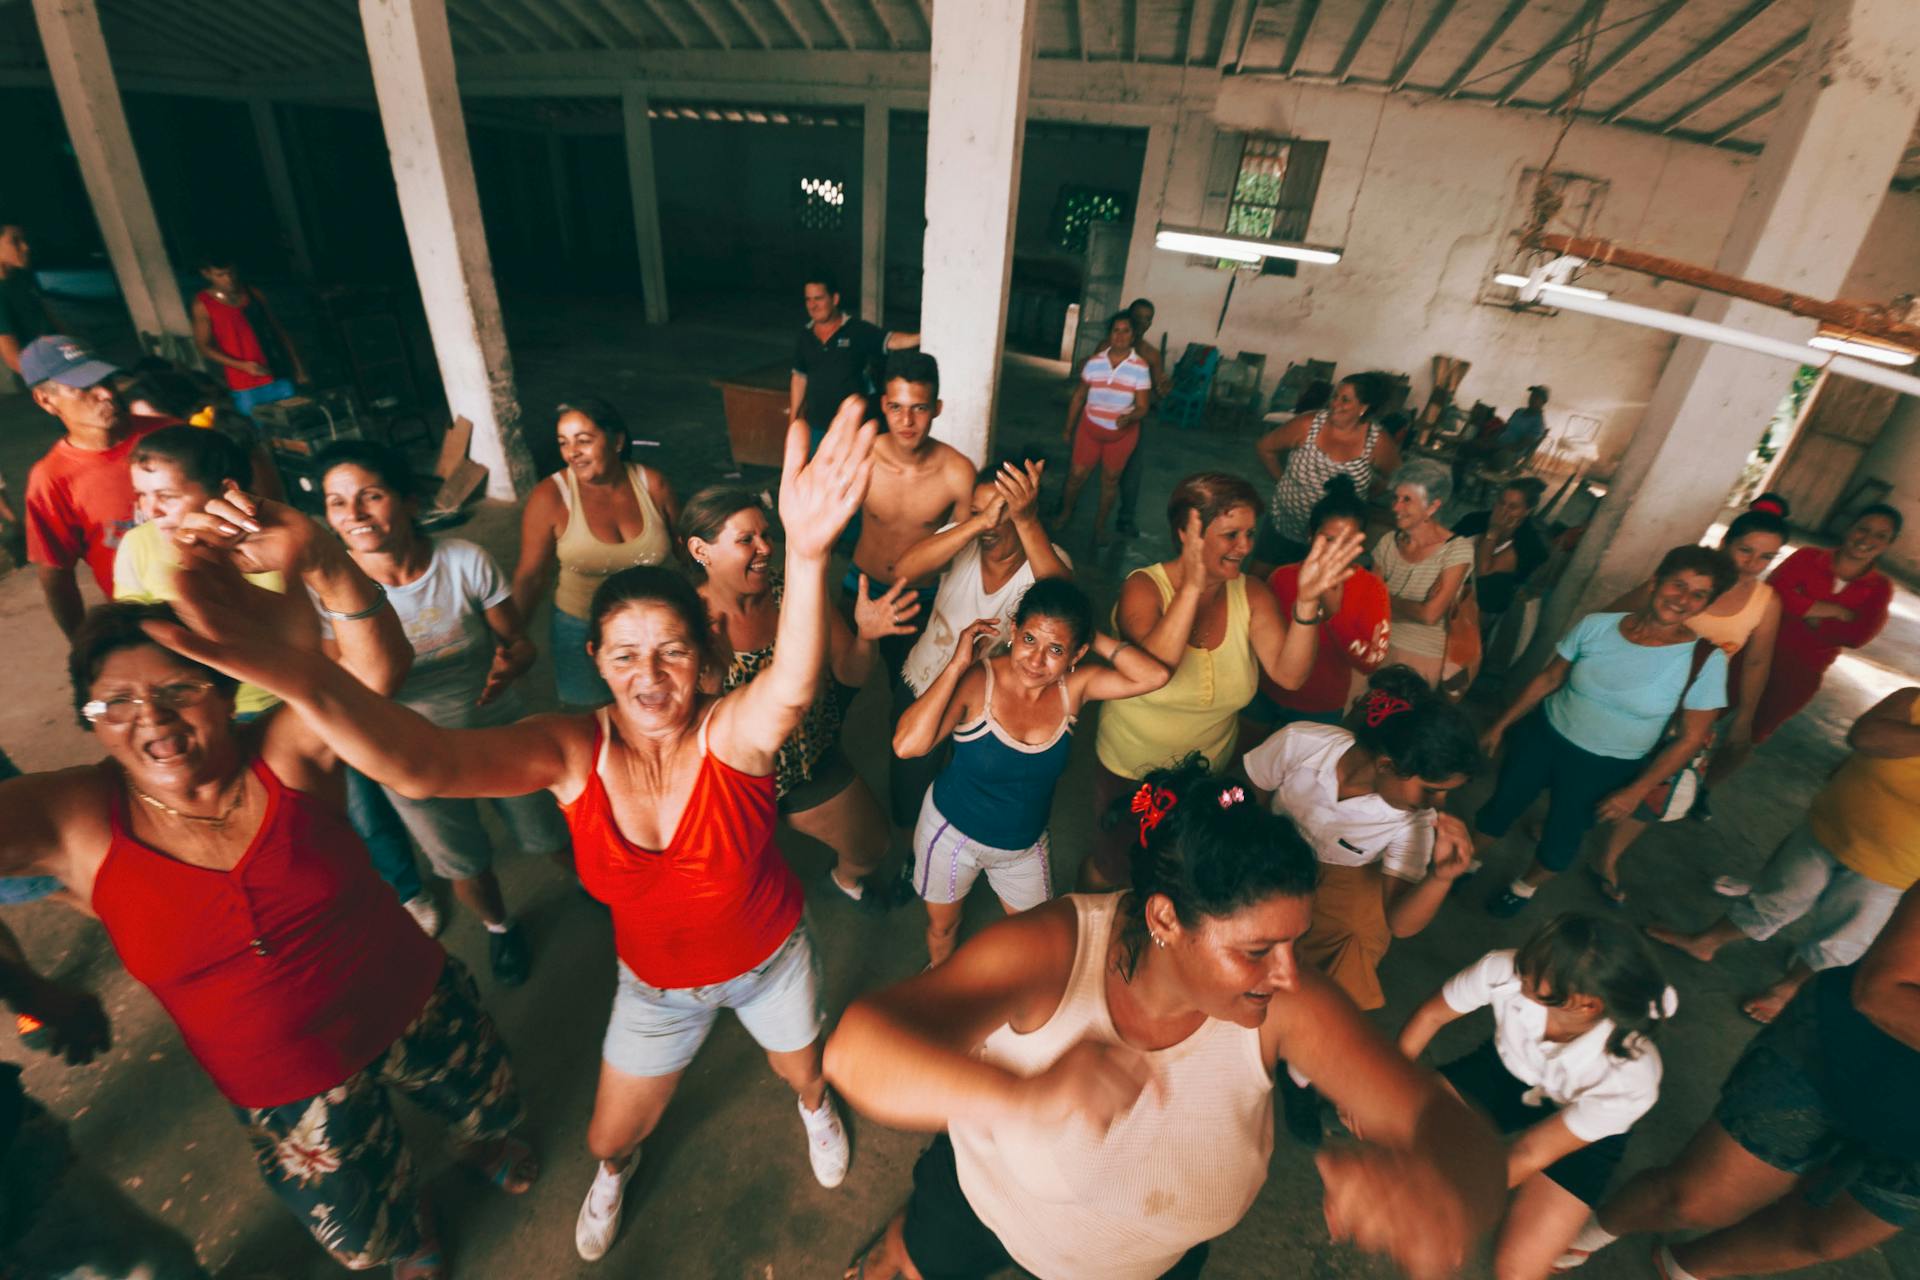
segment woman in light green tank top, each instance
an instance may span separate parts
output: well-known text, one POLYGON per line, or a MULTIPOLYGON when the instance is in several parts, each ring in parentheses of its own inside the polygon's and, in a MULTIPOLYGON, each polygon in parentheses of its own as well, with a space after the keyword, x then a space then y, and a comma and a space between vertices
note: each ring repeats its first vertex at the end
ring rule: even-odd
POLYGON ((1170 766, 1197 752, 1215 773, 1224 772, 1235 758, 1240 711, 1254 698, 1261 669, 1282 688, 1297 688, 1309 673, 1317 650, 1321 594, 1345 579, 1364 542, 1358 533, 1334 543, 1318 540, 1301 569, 1296 625, 1291 625, 1266 584, 1243 575, 1241 565, 1251 550, 1261 499, 1251 483, 1231 474, 1208 472, 1188 477, 1174 490, 1168 509, 1179 558, 1136 570, 1124 584, 1114 617, 1117 634, 1145 649, 1174 672, 1169 682, 1156 692, 1104 705, 1097 730, 1094 793, 1097 835, 1078 875, 1083 890, 1123 886, 1127 880, 1125 832, 1102 830, 1101 817, 1150 770, 1170 766))
POLYGON ((556 435, 563 466, 530 494, 523 516, 520 560, 513 576, 513 599, 523 618, 530 619, 556 562, 559 570, 551 622, 552 648, 558 697, 564 706, 586 709, 610 701, 610 695, 586 653, 590 602, 601 580, 624 568, 663 563, 671 553, 679 502, 661 473, 624 460, 630 436, 618 412, 604 400, 584 398, 559 406, 556 435))

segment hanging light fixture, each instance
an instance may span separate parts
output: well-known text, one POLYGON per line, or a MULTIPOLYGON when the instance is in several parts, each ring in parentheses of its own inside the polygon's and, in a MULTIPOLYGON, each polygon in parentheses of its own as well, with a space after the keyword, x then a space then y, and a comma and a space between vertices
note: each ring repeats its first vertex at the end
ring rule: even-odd
POLYGON ((1820 349, 1896 367, 1910 366, 1916 362, 1916 351, 1850 332, 1828 324, 1822 324, 1818 333, 1809 340, 1809 345, 1820 349))
POLYGON ((1251 264, 1272 257, 1325 265, 1341 262, 1343 250, 1245 235, 1219 230, 1161 225, 1156 231, 1155 247, 1159 249, 1221 258, 1251 264))

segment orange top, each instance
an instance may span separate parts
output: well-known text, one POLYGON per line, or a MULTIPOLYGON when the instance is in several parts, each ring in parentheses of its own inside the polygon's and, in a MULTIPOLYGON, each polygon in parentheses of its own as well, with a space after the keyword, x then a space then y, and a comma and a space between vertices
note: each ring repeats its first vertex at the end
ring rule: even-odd
POLYGON ((664 989, 710 986, 737 978, 767 959, 799 924, 804 903, 801 885, 775 846, 776 792, 774 775, 743 774, 708 752, 706 720, 699 729, 701 764, 684 811, 666 848, 657 852, 635 845, 620 830, 602 777, 611 735, 607 709, 599 711, 594 770, 579 798, 562 807, 572 835, 577 873, 585 890, 612 910, 617 955, 643 984, 664 989))

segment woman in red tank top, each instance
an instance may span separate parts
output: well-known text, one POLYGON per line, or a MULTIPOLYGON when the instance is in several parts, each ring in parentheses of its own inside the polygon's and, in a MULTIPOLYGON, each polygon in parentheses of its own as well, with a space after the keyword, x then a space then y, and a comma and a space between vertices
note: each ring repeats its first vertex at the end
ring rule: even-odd
MULTIPOLYGON (((297 712, 277 711, 243 727, 232 724, 234 680, 160 646, 153 634, 181 631, 171 605, 119 603, 94 608, 76 635, 70 665, 77 712, 108 753, 99 765, 0 782, 0 875, 55 875, 99 917, 129 973, 152 991, 247 1130, 266 1182, 338 1260, 355 1269, 390 1263, 403 1280, 444 1276, 433 1229, 422 1211, 389 1096, 396 1089, 452 1122, 468 1157, 508 1191, 525 1191, 537 1170, 527 1145, 509 1136, 522 1117, 510 1067, 467 971, 425 936, 373 870, 369 853, 348 824, 339 759, 320 730, 297 712)), ((335 618, 343 678, 386 688, 398 683, 409 650, 390 606, 335 542, 300 513, 235 493, 182 520, 183 535, 226 538, 221 528, 248 531, 223 572, 295 572, 335 618)), ((245 585, 240 604, 262 618, 306 613, 306 602, 245 585)), ((19 973, 0 959, 0 993, 22 990, 19 973)), ((58 1032, 61 1009, 44 1011, 58 1032)), ((205 571, 192 559, 182 578, 205 571)))
POLYGON ((358 770, 407 796, 507 797, 548 788, 568 815, 581 884, 611 908, 621 973, 587 1144, 600 1164, 577 1222, 576 1245, 584 1258, 602 1257, 617 1232, 622 1196, 641 1142, 655 1125, 720 1009, 733 1008, 798 1096, 815 1175, 826 1186, 838 1185, 850 1160, 846 1138, 822 1076, 815 961, 802 918, 802 889, 774 845, 776 755, 813 703, 827 656, 827 570, 832 544, 864 499, 876 426, 862 423, 863 402, 849 397, 810 462, 805 424, 790 430, 778 500, 786 531, 785 597, 771 662, 756 678, 722 697, 711 695, 725 664, 711 649, 705 611, 690 582, 664 569, 640 566, 609 577, 593 598, 589 653, 614 695, 614 704, 595 713, 538 716, 504 727, 449 731, 374 693, 335 666, 283 645, 248 609, 243 585, 230 569, 182 574, 180 607, 194 633, 168 637, 181 651, 282 696, 358 770))

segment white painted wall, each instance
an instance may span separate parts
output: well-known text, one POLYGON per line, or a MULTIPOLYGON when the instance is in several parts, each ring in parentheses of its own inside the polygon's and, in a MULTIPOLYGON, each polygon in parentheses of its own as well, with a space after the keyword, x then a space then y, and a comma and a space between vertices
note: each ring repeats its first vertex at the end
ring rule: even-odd
MULTIPOLYGON (((1460 397, 1516 408, 1530 382, 1547 382, 1553 390, 1549 421, 1573 411, 1600 418, 1602 469, 1620 454, 1654 387, 1674 340, 1657 332, 1583 316, 1527 314, 1474 302, 1503 247, 1504 217, 1521 172, 1544 162, 1559 122, 1465 104, 1408 101, 1363 91, 1239 79, 1224 81, 1213 112, 1187 111, 1178 120, 1168 168, 1144 175, 1140 216, 1152 220, 1156 188, 1164 185, 1164 221, 1187 224, 1199 219, 1215 128, 1328 140, 1330 147, 1308 240, 1345 247, 1348 256, 1336 267, 1302 266, 1297 278, 1241 276, 1218 339, 1213 336, 1227 281, 1224 273, 1188 265, 1186 255, 1149 250, 1149 264, 1130 263, 1128 290, 1152 296, 1173 342, 1217 341, 1224 351, 1265 351, 1270 383, 1291 359, 1335 359, 1342 374, 1374 367, 1411 374, 1416 404, 1430 385, 1431 356, 1444 352, 1473 362, 1460 397)), ((1628 244, 1711 265, 1755 163, 1750 157, 1619 129, 1581 125, 1569 131, 1553 167, 1605 180, 1611 184, 1594 232, 1628 244)), ((1847 293, 1869 299, 1920 289, 1920 196, 1892 194, 1849 280, 1847 293)), ((1674 310, 1687 310, 1695 291, 1611 271, 1604 286, 1623 300, 1674 310)))

